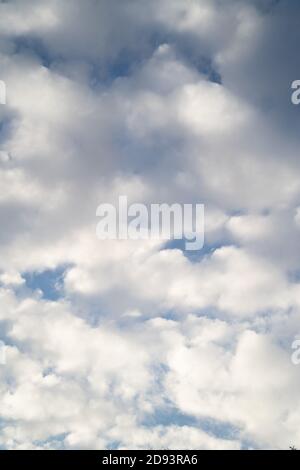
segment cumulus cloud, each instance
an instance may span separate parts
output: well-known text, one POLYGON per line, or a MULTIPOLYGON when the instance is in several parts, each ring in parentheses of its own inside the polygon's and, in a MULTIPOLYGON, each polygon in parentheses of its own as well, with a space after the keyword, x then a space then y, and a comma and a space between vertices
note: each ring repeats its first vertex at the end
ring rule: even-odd
POLYGON ((299 138, 299 108, 291 106, 290 87, 299 70, 299 58, 292 56, 298 34, 299 3, 267 0, 230 0, 224 5, 220 0, 99 1, 13 0, 0 3, 0 78, 7 84, 7 104, 0 107, 0 221, 0 339, 6 343, 6 365, 1 367, 0 433, 2 445, 7 449, 34 448, 179 448, 200 449, 283 448, 300 441, 299 428, 298 370, 291 362, 291 343, 299 328, 299 197, 300 193, 299 138), (132 203, 204 203, 206 207, 206 243, 203 251, 193 258, 177 246, 166 245, 161 241, 99 241, 96 237, 96 207, 102 202, 115 203, 124 193, 132 203))

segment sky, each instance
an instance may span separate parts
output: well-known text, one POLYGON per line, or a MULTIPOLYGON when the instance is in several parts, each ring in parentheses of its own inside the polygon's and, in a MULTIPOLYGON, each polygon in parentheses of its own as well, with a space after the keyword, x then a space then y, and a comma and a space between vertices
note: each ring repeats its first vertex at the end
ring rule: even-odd
POLYGON ((0 78, 7 86, 7 103, 0 108, 0 340, 5 343, 6 364, 0 365, 0 448, 9 449, 287 449, 290 445, 300 446, 300 367, 292 364, 292 343, 300 332, 300 107, 291 104, 291 83, 300 78, 300 56, 296 48, 300 41, 300 3, 296 0, 9 0, 0 2, 0 78), (134 203, 200 203, 205 205, 205 247, 197 254, 187 253, 181 243, 147 240, 98 240, 96 210, 100 203, 116 202, 121 194, 134 203))

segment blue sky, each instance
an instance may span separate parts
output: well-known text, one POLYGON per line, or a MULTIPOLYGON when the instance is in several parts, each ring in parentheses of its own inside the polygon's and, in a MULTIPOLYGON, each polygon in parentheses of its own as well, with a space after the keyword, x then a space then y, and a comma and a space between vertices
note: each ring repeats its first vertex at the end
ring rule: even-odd
POLYGON ((27 288, 33 291, 40 290, 43 296, 46 300, 55 301, 59 300, 62 296, 61 291, 63 284, 64 275, 67 267, 59 267, 53 270, 48 270, 41 272, 35 272, 23 273, 22 277, 25 281, 27 288))
POLYGON ((4 449, 131 449, 164 448, 209 449, 279 449, 300 444, 299 368, 291 362, 293 340, 299 333, 300 307, 299 259, 300 201, 299 129, 300 108, 291 104, 291 83, 300 78, 299 38, 299 2, 280 0, 114 0, 61 2, 57 0, 13 0, 0 3, 0 79, 6 82, 8 101, 0 110, 0 146, 11 158, 0 157, 0 337, 6 344, 6 366, 0 366, 0 444, 4 449), (205 247, 195 254, 185 250, 183 241, 145 240, 98 240, 96 236, 96 210, 100 203, 115 203, 122 194, 132 203, 205 204, 205 247))

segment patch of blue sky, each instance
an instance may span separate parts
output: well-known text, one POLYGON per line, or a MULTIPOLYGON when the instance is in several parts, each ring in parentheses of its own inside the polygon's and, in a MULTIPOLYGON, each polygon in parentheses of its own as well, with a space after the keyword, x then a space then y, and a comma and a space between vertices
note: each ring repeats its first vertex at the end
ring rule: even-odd
POLYGON ((88 60, 89 74, 88 73, 89 86, 94 90, 101 90, 104 88, 110 87, 116 80, 126 78, 131 76, 139 63, 138 59, 127 54, 124 54, 111 61, 110 63, 103 63, 92 60, 88 60))
POLYGON ((121 446, 122 448, 122 442, 120 441, 112 441, 108 443, 105 450, 118 450, 121 446))
POLYGON ((5 147, 5 142, 8 141, 11 136, 13 132, 14 121, 14 117, 12 112, 8 111, 8 108, 4 105, 0 105, 1 107, 1 111, 0 132, 0 136, 1 150, 4 151, 5 147), (4 114, 2 114, 2 112, 5 108, 4 114))
POLYGON ((63 449, 65 448, 64 443, 64 442, 68 435, 68 433, 61 433, 63 434, 54 435, 50 437, 45 440, 38 440, 33 443, 36 447, 58 450, 63 449))
MULTIPOLYGON (((144 61, 149 60, 157 48, 163 44, 169 44, 174 48, 180 59, 197 69, 199 73, 206 75, 210 81, 221 84, 222 80, 221 76, 212 62, 210 58, 199 54, 195 42, 183 37, 164 33, 155 30, 147 33, 150 37, 148 41, 141 39, 141 44, 131 50, 124 48, 116 57, 104 58, 97 58, 77 57, 76 60, 83 61, 89 65, 89 79, 90 87, 95 89, 109 86, 118 79, 131 76, 134 72, 144 61)), ((40 38, 31 36, 25 36, 21 35, 14 39, 15 49, 16 53, 33 55, 37 57, 44 67, 50 68, 52 63, 67 63, 68 59, 64 55, 52 51, 40 38)))
POLYGON ((50 49, 46 47, 41 39, 35 37, 29 36, 19 36, 14 40, 15 50, 16 54, 29 54, 38 57, 40 61, 45 67, 49 68, 53 60, 58 58, 51 54, 50 49))
POLYGON ((164 407, 166 408, 161 408, 156 410, 152 415, 146 415, 145 419, 141 423, 144 427, 165 426, 163 427, 174 425, 182 427, 184 426, 197 427, 197 421, 195 417, 188 415, 183 414, 175 408, 164 407))
POLYGON ((44 271, 38 272, 27 272, 22 274, 23 279, 24 278, 27 288, 33 291, 41 291, 44 299, 52 301, 56 301, 63 297, 63 289, 64 275, 69 266, 60 266, 55 269, 51 270, 49 269, 44 271))
POLYGON ((209 81, 222 85, 222 79, 221 75, 213 65, 212 60, 207 57, 199 57, 194 64, 197 69, 200 73, 205 75, 209 81))
POLYGON ((141 424, 145 427, 153 427, 158 426, 169 427, 167 426, 190 427, 197 428, 215 437, 226 440, 239 440, 241 431, 238 427, 226 422, 220 421, 210 418, 198 418, 181 412, 177 409, 171 406, 171 407, 165 406, 167 407, 158 409, 151 415, 147 415, 141 424))
POLYGON ((15 346, 15 342, 13 341, 12 340, 9 335, 9 330, 10 328, 6 322, 1 322, 0 327, 0 342, 5 343, 3 344, 7 347, 13 347, 15 346))
POLYGON ((208 54, 204 54, 199 45, 198 41, 192 36, 188 37, 187 37, 174 38, 174 45, 179 58, 195 69, 201 74, 205 75, 209 81, 220 84, 222 84, 222 77, 217 68, 208 54))
POLYGON ((52 376, 50 375, 55 375, 56 372, 54 367, 48 367, 44 369, 43 372, 43 377, 52 376))
POLYGON ((123 78, 130 77, 136 70, 140 68, 142 63, 145 62, 151 58, 155 51, 160 45, 168 42, 167 36, 158 31, 154 31, 150 36, 149 41, 142 37, 139 45, 131 50, 125 48, 115 57, 103 62, 99 68, 99 63, 94 65, 93 85, 108 86, 118 79, 123 78))
POLYGON ((217 250, 225 246, 230 246, 233 244, 224 242, 223 243, 213 244, 205 243, 202 249, 194 251, 186 249, 187 240, 183 238, 184 239, 176 240, 173 239, 165 243, 161 250, 180 250, 189 261, 193 263, 197 263, 210 256, 217 250))
POLYGON ((206 76, 208 80, 215 83, 222 84, 222 78, 220 74, 210 58, 202 55, 198 56, 198 51, 193 52, 193 47, 195 50, 195 45, 191 46, 181 37, 180 38, 170 34, 163 34, 157 31, 152 33, 151 38, 145 45, 132 51, 124 49, 118 56, 103 63, 95 61, 90 63, 91 66, 90 83, 93 88, 105 86, 109 86, 118 79, 129 77, 134 74, 135 70, 139 69, 142 63, 150 59, 156 50, 163 44, 168 44, 172 46, 179 59, 196 69, 200 73, 206 76))

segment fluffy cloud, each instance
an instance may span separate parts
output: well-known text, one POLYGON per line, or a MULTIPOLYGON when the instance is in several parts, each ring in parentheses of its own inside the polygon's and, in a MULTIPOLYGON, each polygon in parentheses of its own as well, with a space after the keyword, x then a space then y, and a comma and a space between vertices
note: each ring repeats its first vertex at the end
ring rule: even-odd
POLYGON ((288 54, 299 32, 295 13, 300 11, 297 3, 231 0, 224 6, 218 1, 92 1, 65 3, 57 0, 0 2, 0 78, 7 83, 8 104, 1 107, 0 214, 2 225, 0 237, 0 334, 6 345, 6 366, 1 366, 0 435, 4 448, 235 448, 282 448, 299 441, 298 369, 290 363, 290 345, 299 328, 299 203, 300 183, 298 110, 290 104, 289 85, 297 76, 298 61, 288 54), (156 241, 99 241, 96 237, 96 207, 102 202, 114 202, 124 193, 131 202, 200 202, 206 204, 206 246, 196 259, 179 249, 156 241), (284 33, 286 40, 278 44, 277 31, 284 33), (50 287, 57 293, 51 300, 50 287))

